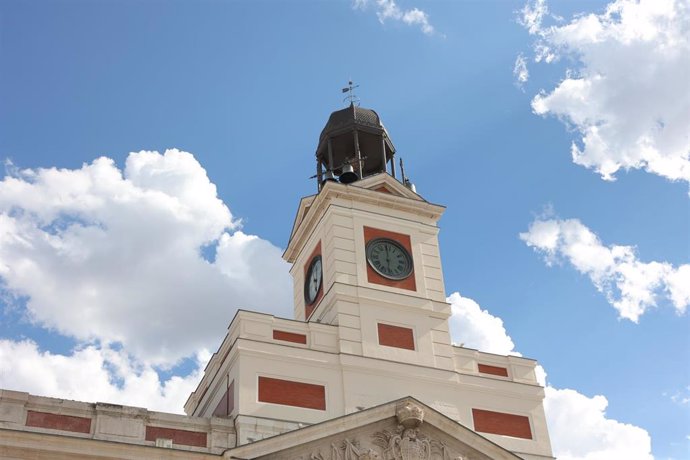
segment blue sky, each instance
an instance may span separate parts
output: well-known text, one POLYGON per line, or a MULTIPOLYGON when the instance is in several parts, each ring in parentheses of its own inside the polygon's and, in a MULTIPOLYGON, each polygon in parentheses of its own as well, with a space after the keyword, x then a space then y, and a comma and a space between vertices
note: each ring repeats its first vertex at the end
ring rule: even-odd
MULTIPOLYGON (((571 415, 569 423, 611 432, 612 444, 566 436, 567 425, 550 426, 555 450, 562 458, 594 458, 594 452, 622 455, 627 434, 644 444, 648 432, 654 458, 690 458, 690 321, 686 312, 690 284, 689 125, 688 7, 681 2, 537 1, 289 1, 7 1, 0 3, 0 154, 6 165, 0 193, 0 263, 1 267, 0 386, 41 394, 144 405, 129 389, 149 383, 151 405, 166 410, 184 399, 198 377, 197 364, 214 351, 237 306, 288 316, 291 311, 287 268, 280 260, 300 197, 314 193, 314 150, 329 113, 343 106, 340 88, 353 78, 362 105, 378 111, 421 196, 446 206, 440 240, 447 293, 459 292, 457 325, 477 329, 485 344, 513 342, 515 348, 497 346, 500 352, 516 351, 538 360, 548 373, 553 412, 586 406, 589 412, 571 415), (103 383, 85 393, 65 382, 35 383, 74 368, 103 383), (173 341, 182 324, 193 331, 185 341, 173 341), (262 280, 278 280, 270 293, 260 290, 262 280)), ((454 338, 466 343, 461 326, 454 338)), ((650 458, 644 448, 634 458, 650 458)))

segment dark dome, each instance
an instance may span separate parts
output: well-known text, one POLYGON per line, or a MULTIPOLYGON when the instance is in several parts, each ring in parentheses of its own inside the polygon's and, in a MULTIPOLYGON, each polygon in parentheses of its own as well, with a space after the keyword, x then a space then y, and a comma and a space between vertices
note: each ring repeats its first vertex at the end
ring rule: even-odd
POLYGON ((345 108, 332 113, 320 135, 316 153, 317 161, 328 171, 332 171, 337 175, 341 174, 343 165, 348 164, 352 165, 360 178, 386 171, 386 165, 393 157, 395 149, 379 116, 374 110, 363 108, 351 104, 345 108))
POLYGON ((351 130, 356 126, 374 128, 380 130, 384 129, 380 121, 378 114, 373 110, 359 107, 352 104, 350 106, 341 110, 333 112, 330 116, 328 121, 321 133, 320 137, 320 141, 330 134, 337 135, 338 131, 345 130, 351 130))

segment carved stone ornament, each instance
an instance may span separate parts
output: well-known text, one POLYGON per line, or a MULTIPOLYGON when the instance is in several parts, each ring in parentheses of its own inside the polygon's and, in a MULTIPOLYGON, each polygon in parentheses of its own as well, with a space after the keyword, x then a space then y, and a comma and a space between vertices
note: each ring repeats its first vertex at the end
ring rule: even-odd
POLYGON ((451 451, 444 442, 432 439, 420 431, 419 427, 423 424, 424 410, 419 406, 411 402, 407 402, 397 408, 396 417, 399 425, 391 430, 386 429, 371 434, 369 438, 363 437, 361 442, 357 439, 346 439, 337 443, 331 443, 330 448, 314 451, 306 457, 299 457, 304 460, 471 460, 467 456, 451 451), (325 456, 324 450, 328 452, 325 456))
POLYGON ((411 402, 407 402, 397 408, 396 415, 399 423, 406 428, 415 428, 419 426, 423 423, 424 412, 421 407, 411 402))
POLYGON ((429 440, 418 437, 418 429, 408 428, 403 431, 402 435, 398 435, 393 438, 393 455, 395 459, 408 460, 429 460, 431 455, 431 448, 429 440))

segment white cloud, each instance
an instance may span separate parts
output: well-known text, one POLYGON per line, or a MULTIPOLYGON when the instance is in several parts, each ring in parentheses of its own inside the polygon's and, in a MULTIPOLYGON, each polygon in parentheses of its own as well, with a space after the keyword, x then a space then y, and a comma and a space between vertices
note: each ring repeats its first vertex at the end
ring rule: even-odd
POLYGON ((86 401, 98 401, 142 407, 152 410, 177 413, 183 413, 183 406, 190 393, 194 391, 203 373, 203 369, 211 354, 202 350, 196 357, 196 369, 185 377, 175 376, 161 383, 157 372, 151 366, 137 361, 123 351, 90 346, 79 349, 67 356, 41 351, 34 342, 27 340, 18 342, 0 339, 0 387, 39 395, 86 401))
POLYGON ((518 22, 522 25, 533 35, 541 32, 543 19, 548 13, 548 7, 545 0, 535 0, 535 1, 526 3, 520 12, 520 16, 518 18, 518 22))
POLYGON ((492 315, 486 310, 482 310, 478 303, 471 298, 463 297, 456 291, 446 299, 451 305, 452 314, 449 325, 454 342, 461 344, 466 347, 486 352, 506 355, 513 354, 514 344, 508 335, 501 319, 492 315))
POLYGON ((619 169, 641 169, 668 179, 690 181, 690 138, 687 134, 690 129, 690 67, 687 62, 690 51, 690 8, 685 0, 617 0, 609 4, 603 13, 578 15, 561 25, 543 26, 548 13, 545 0, 538 0, 523 7, 520 21, 529 32, 537 37, 534 47, 534 61, 552 62, 565 55, 575 63, 557 86, 549 91, 542 91, 532 99, 532 108, 537 115, 555 115, 580 135, 579 141, 572 144, 571 153, 575 163, 594 170, 607 180, 612 180, 619 169))
MULTIPOLYGON (((609 460, 614 459, 651 460, 651 440, 647 431, 639 427, 607 418, 605 410, 608 404, 607 399, 600 394, 590 398, 572 389, 558 389, 546 385, 544 405, 551 442, 555 457, 561 460, 609 460)), ((474 300, 463 297, 457 291, 446 299, 452 306, 451 333, 453 341, 482 351, 503 354, 515 354, 513 342, 504 327, 501 319, 482 309, 474 300)), ((547 374, 541 366, 537 366, 536 370, 538 382, 545 384, 547 374)))
POLYGON ((523 54, 519 54, 516 59, 513 70, 513 74, 516 80, 516 83, 518 87, 522 88, 523 84, 527 82, 529 78, 529 73, 526 60, 523 54))
POLYGON ((660 297, 664 297, 672 303, 678 314, 683 314, 690 303, 690 265, 682 265, 676 268, 666 262, 643 262, 638 259, 633 247, 616 245, 605 246, 597 236, 577 219, 560 220, 552 219, 543 220, 537 219, 531 223, 527 232, 519 234, 522 240, 536 251, 544 255, 546 264, 550 265, 563 259, 567 260, 580 272, 588 276, 599 291, 605 294, 608 301, 619 313, 621 317, 636 322, 645 311, 658 305, 660 297))
POLYGON ((545 387, 546 387, 547 383, 546 384, 547 378, 547 374, 545 370, 542 365, 537 365, 535 368, 535 373, 537 382, 541 385, 545 387))
POLYGON ((590 398, 571 389, 556 389, 550 386, 546 388, 545 408, 551 440, 556 456, 559 460, 608 460, 613 459, 652 460, 651 449, 651 439, 647 431, 639 427, 614 420, 606 417, 607 399, 600 394, 590 398))
POLYGON ((664 396, 668 396, 672 402, 680 406, 686 406, 690 405, 690 385, 684 388, 683 390, 677 391, 669 396, 668 394, 664 394, 664 396))
POLYGON ((287 264, 281 260, 281 251, 267 241, 238 231, 239 223, 220 199, 202 167, 191 154, 169 149, 164 155, 154 152, 131 153, 122 172, 110 159, 100 158, 75 170, 49 169, 25 170, 0 182, 0 273, 3 297, 23 297, 26 301, 27 317, 33 322, 84 342, 96 340, 104 345, 118 341, 136 358, 147 363, 170 364, 201 349, 215 349, 237 307, 245 307, 285 316, 292 312, 291 284, 287 264), (202 247, 215 247, 215 261, 209 262, 201 256, 202 247))
MULTIPOLYGON (((399 21, 412 26, 418 26, 423 33, 427 35, 432 35, 435 31, 434 27, 430 24, 429 17, 427 13, 417 8, 405 9, 400 8, 394 0, 372 0, 375 5, 376 13, 380 23, 383 24, 388 20, 399 21)), ((371 2, 368 0, 354 0, 353 5, 354 8, 363 10, 367 8, 371 2)))

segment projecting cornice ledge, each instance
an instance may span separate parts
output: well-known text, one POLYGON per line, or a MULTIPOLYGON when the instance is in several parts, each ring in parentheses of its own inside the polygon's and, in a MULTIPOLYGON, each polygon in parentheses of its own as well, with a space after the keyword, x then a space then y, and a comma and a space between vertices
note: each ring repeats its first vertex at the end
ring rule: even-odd
POLYGON ((446 417, 434 409, 410 397, 401 399, 262 440, 227 450, 223 456, 227 459, 268 459, 304 458, 324 460, 371 460, 378 459, 401 460, 422 460, 433 458, 472 460, 521 460, 515 454, 499 446, 483 436, 446 417))
POLYGON ((364 205, 373 205, 383 209, 405 212, 428 219, 435 222, 439 220, 445 210, 444 206, 427 202, 415 193, 407 189, 396 180, 386 174, 380 174, 349 185, 332 182, 326 182, 318 195, 306 197, 301 200, 288 246, 283 255, 284 260, 293 264, 299 254, 299 250, 304 247, 304 240, 308 238, 328 207, 337 201, 339 206, 348 206, 354 208, 356 203, 364 205), (381 187, 385 185, 392 193, 382 192, 369 187, 381 187))

